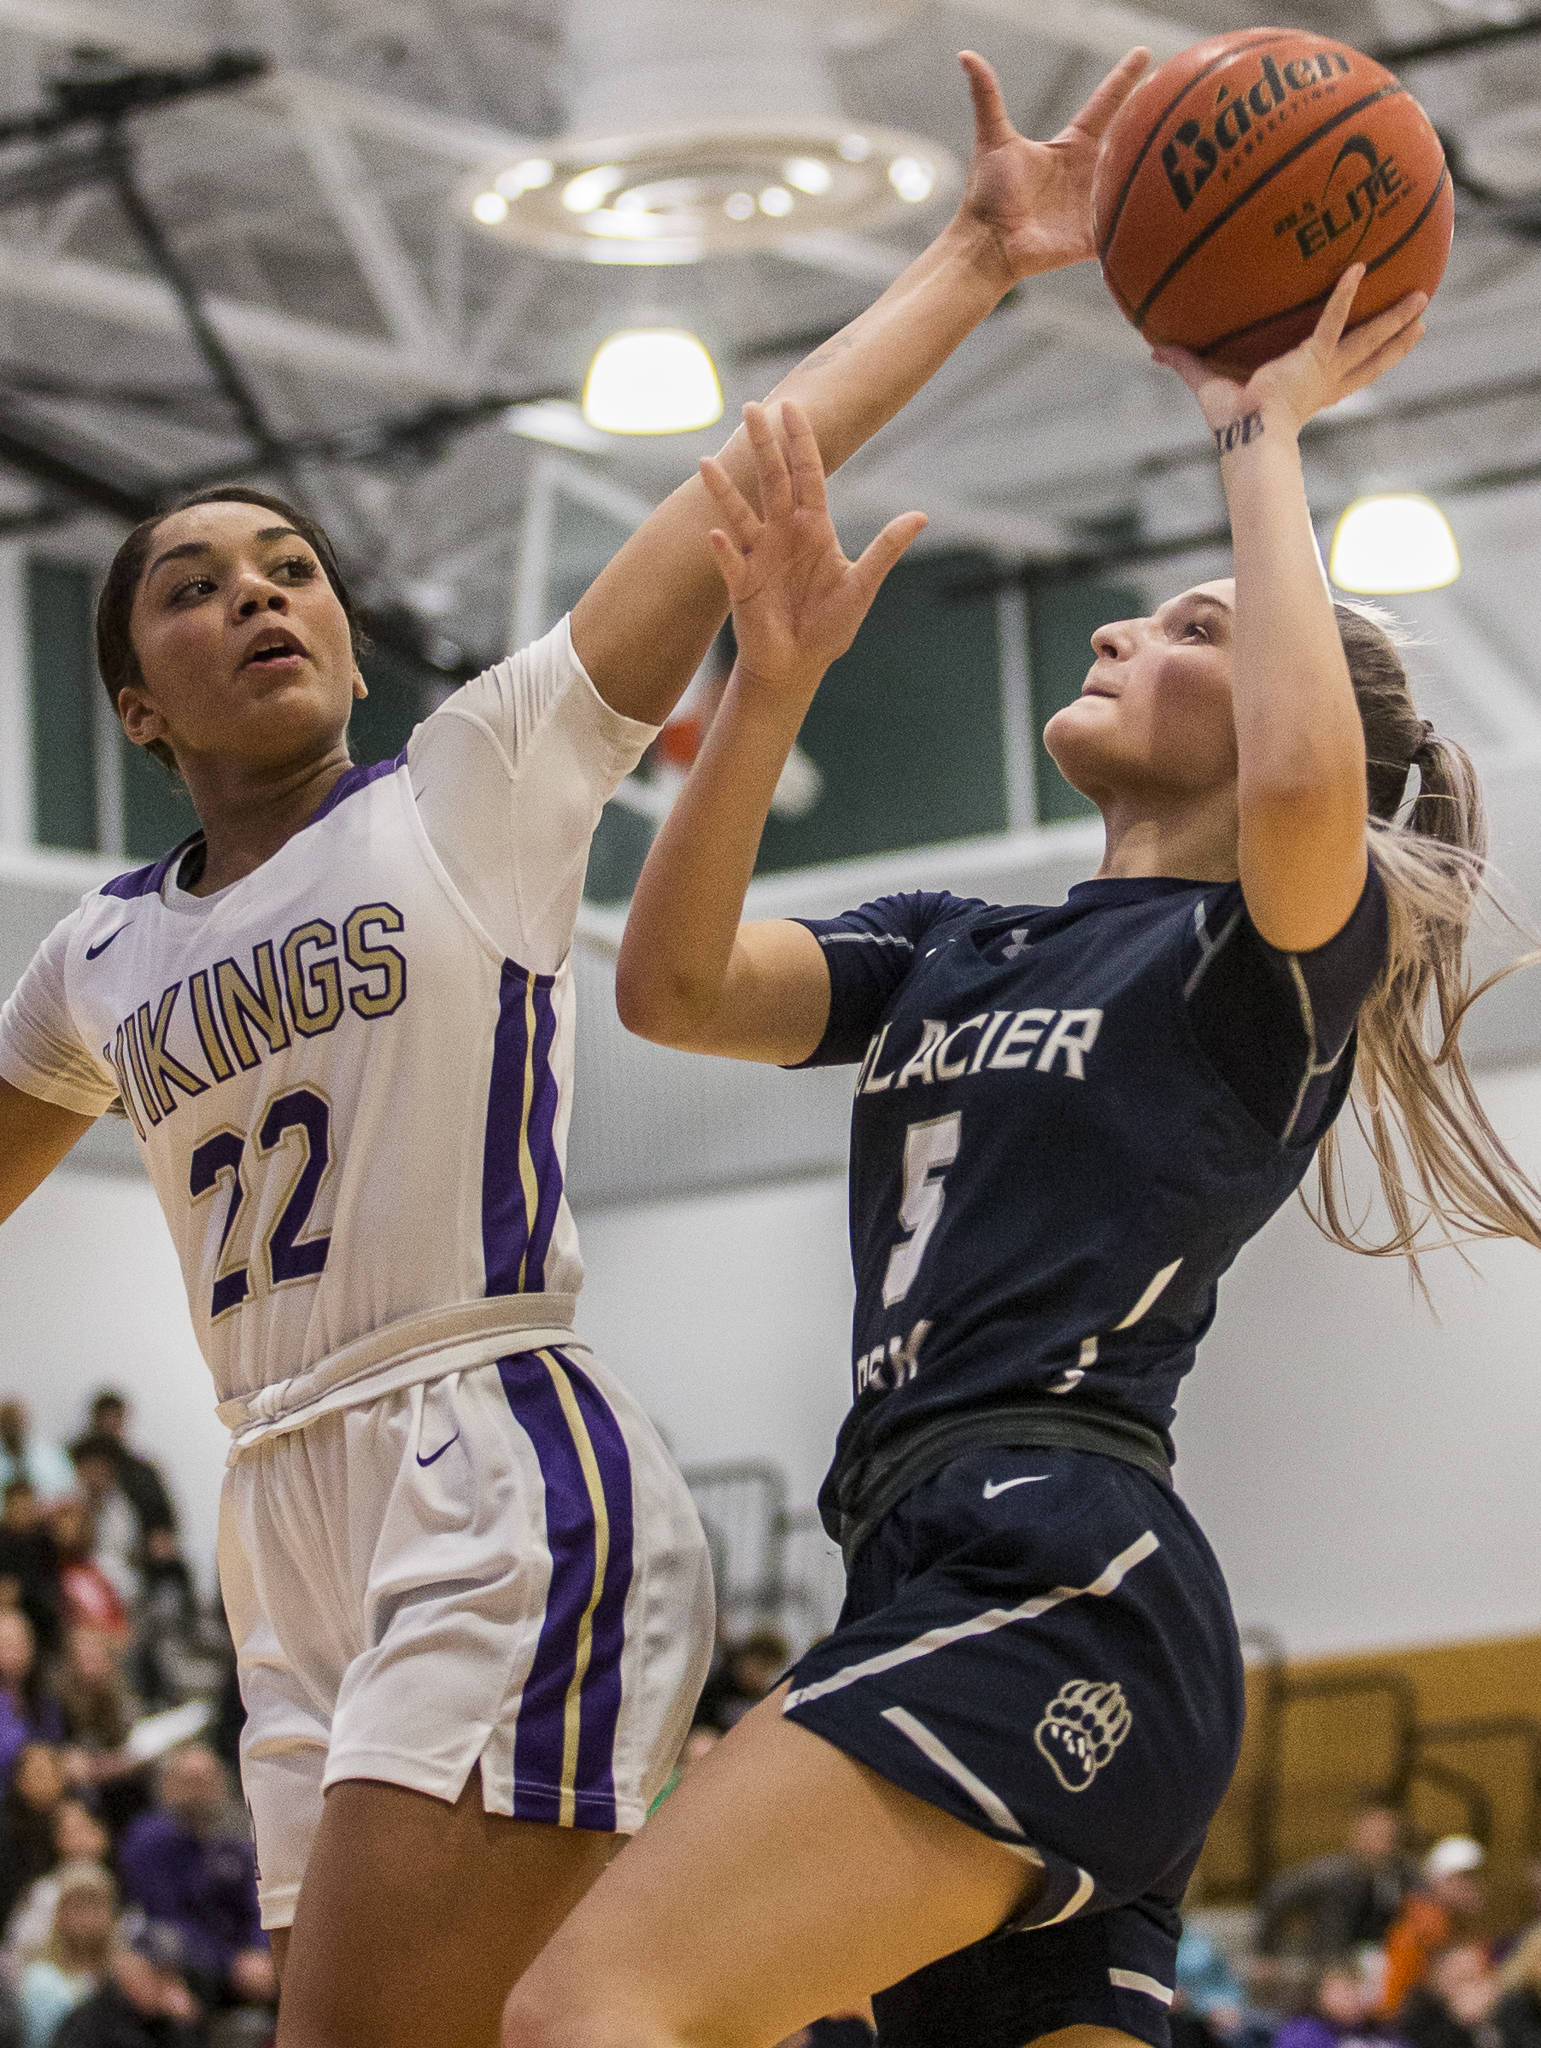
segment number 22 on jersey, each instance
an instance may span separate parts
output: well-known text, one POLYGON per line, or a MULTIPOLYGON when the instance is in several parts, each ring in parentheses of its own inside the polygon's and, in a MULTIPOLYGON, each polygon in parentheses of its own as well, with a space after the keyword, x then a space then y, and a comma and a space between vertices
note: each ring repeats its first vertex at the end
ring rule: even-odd
POLYGON ((268 1160, 292 1133, 300 1141, 301 1162, 266 1241, 267 1281, 271 1288, 320 1275, 330 1250, 330 1234, 302 1237, 331 1162, 331 1109, 324 1097, 306 1087, 279 1094, 268 1106, 253 1139, 229 1128, 214 1133, 193 1150, 188 1191, 195 1204, 208 1198, 223 1184, 229 1191, 210 1306, 211 1319, 237 1309, 253 1293, 250 1256, 231 1262, 232 1238, 239 1244, 238 1228, 248 1197, 245 1167, 250 1149, 260 1162, 268 1160))

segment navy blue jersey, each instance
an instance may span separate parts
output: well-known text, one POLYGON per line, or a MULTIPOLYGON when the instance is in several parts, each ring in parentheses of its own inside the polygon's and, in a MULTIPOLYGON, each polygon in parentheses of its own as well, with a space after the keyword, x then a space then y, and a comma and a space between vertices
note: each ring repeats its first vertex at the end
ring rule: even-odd
POLYGON ((935 893, 888 898, 830 921, 807 921, 823 948, 831 977, 830 1023, 809 1065, 860 1061, 853 1115, 849 1218, 855 1274, 854 1405, 840 1435, 836 1472, 919 1417, 1031 1393, 1089 1398, 1168 1432, 1179 1385, 1214 1314, 1218 1276, 1299 1184, 1351 1081, 1354 1019, 1385 958, 1385 895, 1375 871, 1345 931, 1311 955, 1268 948, 1249 921, 1239 886, 1160 878, 1085 882, 1060 906, 1003 908, 935 893))

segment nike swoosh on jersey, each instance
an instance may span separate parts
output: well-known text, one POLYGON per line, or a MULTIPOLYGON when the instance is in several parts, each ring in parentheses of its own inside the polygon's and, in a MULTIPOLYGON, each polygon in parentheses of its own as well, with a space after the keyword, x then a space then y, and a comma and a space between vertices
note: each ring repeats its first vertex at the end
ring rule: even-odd
POLYGON ((103 940, 86 948, 85 958, 92 962, 108 949, 128 926, 127 922, 118 927, 103 940))
POLYGON ((459 1438, 461 1433, 458 1429, 453 1436, 427 1457, 417 1454, 416 1463, 421 1467, 426 1468, 436 1463, 459 1438))
POLYGON ((1044 1474, 1019 1477, 1003 1482, 986 1481, 983 1490, 983 1497, 987 1500, 992 1500, 1011 1488, 1048 1479, 1051 1475, 1044 1474))

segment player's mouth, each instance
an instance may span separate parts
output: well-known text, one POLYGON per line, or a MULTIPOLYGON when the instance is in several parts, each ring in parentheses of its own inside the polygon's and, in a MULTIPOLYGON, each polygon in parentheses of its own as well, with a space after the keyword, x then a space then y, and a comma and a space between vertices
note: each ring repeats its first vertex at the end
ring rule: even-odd
POLYGON ((1116 700, 1121 693, 1095 677, 1088 679, 1080 693, 1082 697, 1098 697, 1116 700))
POLYGON ((298 636, 283 628, 268 628, 258 637, 241 665, 243 669, 256 669, 268 673, 293 673, 308 657, 308 651, 298 636))

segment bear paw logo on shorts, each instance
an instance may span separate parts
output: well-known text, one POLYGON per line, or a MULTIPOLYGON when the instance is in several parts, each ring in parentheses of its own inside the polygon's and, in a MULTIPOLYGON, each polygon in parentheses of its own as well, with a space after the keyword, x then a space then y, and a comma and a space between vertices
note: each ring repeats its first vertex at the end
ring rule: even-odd
POLYGON ((1121 1688, 1116 1682, 1068 1681, 1054 1698, 1034 1732, 1034 1742, 1067 1792, 1077 1793, 1088 1789, 1097 1774, 1110 1760, 1129 1732, 1133 1717, 1121 1688))

